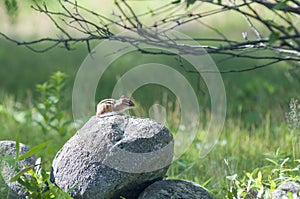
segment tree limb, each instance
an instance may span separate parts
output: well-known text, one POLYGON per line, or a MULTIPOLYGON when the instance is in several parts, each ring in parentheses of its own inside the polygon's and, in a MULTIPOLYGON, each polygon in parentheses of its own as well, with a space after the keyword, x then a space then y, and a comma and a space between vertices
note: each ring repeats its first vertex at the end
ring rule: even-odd
POLYGON ((181 55, 187 54, 194 55, 201 55, 207 53, 217 55, 222 55, 223 58, 217 62, 238 58, 255 60, 260 59, 268 60, 268 62, 263 64, 244 69, 230 69, 220 72, 224 73, 237 72, 244 72, 268 66, 283 61, 293 62, 295 64, 299 64, 300 60, 300 42, 299 25, 293 21, 294 16, 299 17, 300 13, 299 4, 297 1, 289 1, 288 5, 280 6, 276 3, 266 0, 257 0, 253 1, 245 0, 237 4, 223 1, 218 2, 214 1, 195 1, 194 6, 190 3, 187 9, 186 1, 174 1, 160 6, 142 13, 137 14, 128 1, 124 0, 116 0, 115 4, 118 9, 118 13, 113 13, 113 17, 106 16, 84 7, 78 4, 77 1, 67 0, 62 1, 58 0, 61 11, 57 11, 49 10, 46 4, 41 4, 36 1, 32 8, 37 11, 45 14, 52 22, 62 35, 55 38, 48 37, 30 41, 18 41, 0 31, 0 36, 18 45, 22 45, 36 52, 44 52, 59 46, 71 50, 76 43, 85 43, 89 53, 92 53, 90 42, 109 39, 128 43, 136 47, 136 49, 142 53, 174 56, 175 54, 171 52, 152 50, 142 48, 143 44, 166 49, 171 49, 181 55), (248 37, 248 33, 241 31, 244 38, 232 38, 221 30, 212 24, 206 23, 206 19, 213 17, 221 13, 231 12, 235 12, 243 17, 250 28, 256 36, 254 39, 248 37), (180 38, 170 39, 168 34, 171 30, 183 27, 183 26, 189 23, 197 23, 213 32, 216 36, 210 38, 200 35, 191 40, 207 44, 191 46, 186 44, 181 44, 181 42, 188 41, 180 38), (140 37, 119 36, 114 30, 116 29, 125 29, 137 34, 140 37), (272 20, 268 19, 257 10, 258 6, 277 16, 276 20, 272 20), (209 9, 202 9, 204 3, 214 6, 209 9), (154 18, 149 23, 143 18, 154 18), (44 43, 48 45, 42 47, 36 45, 44 43), (74 32, 68 31, 66 27, 71 28, 74 32), (201 2, 201 6, 196 5, 201 2), (97 18, 96 21, 91 18, 97 18))

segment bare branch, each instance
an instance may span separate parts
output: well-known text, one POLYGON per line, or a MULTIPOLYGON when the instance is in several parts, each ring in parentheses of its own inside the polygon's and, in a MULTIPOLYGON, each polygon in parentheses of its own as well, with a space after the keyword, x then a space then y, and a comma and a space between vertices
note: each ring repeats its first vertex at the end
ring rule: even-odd
MULTIPOLYGON (((243 69, 235 69, 225 70, 221 70, 220 73, 238 73, 251 71, 262 68, 273 65, 274 64, 278 63, 281 61, 279 60, 275 60, 277 61, 272 61, 265 64, 255 66, 243 69)), ((207 73, 211 71, 203 71, 203 73, 205 72, 207 73)), ((211 72, 213 72, 212 70, 211 72)))
MULTIPOLYGON (((45 14, 59 31, 62 34, 56 38, 43 38, 31 41, 19 41, 12 38, 6 34, 0 32, 0 36, 18 45, 22 45, 36 52, 44 52, 58 46, 71 50, 76 43, 82 42, 86 44, 87 50, 90 54, 92 50, 90 45, 92 41, 109 39, 128 43, 136 47, 137 50, 146 54, 175 56, 187 54, 192 55, 202 55, 207 53, 217 55, 222 55, 222 59, 216 60, 218 63, 238 58, 241 59, 266 60, 266 63, 246 68, 229 67, 221 73, 240 72, 244 72, 269 66, 276 63, 287 61, 290 63, 299 64, 300 60, 300 44, 299 23, 292 21, 296 17, 300 16, 299 1, 289 1, 288 5, 278 6, 278 1, 274 2, 266 0, 244 0, 238 3, 234 3, 199 0, 194 5, 187 8, 186 1, 177 1, 171 2, 138 14, 128 1, 124 0, 115 0, 115 4, 119 11, 111 16, 101 14, 78 4, 76 0, 59 0, 60 11, 49 10, 46 4, 36 2, 32 8, 37 11, 45 14), (226 13, 233 12, 245 18, 247 24, 257 37, 253 39, 244 34, 244 39, 240 38, 233 38, 212 23, 208 19, 222 13, 226 13), (181 43, 188 40, 177 38, 175 39, 168 36, 170 31, 174 29, 180 28, 189 23, 197 23, 203 28, 212 32, 216 36, 209 37, 201 35, 203 31, 191 40, 199 42, 199 44, 193 46, 181 43), (137 34, 140 37, 119 36, 111 30, 125 29, 137 34), (142 48, 143 44, 166 49, 172 49, 172 51, 160 51, 142 48), (276 16, 272 20, 265 17, 258 9, 258 7, 276 16), (210 9, 202 9, 206 5, 210 5, 210 9), (43 45, 42 48, 37 44, 47 44, 47 46, 43 45), (154 19, 149 22, 149 18, 154 19)), ((191 70, 186 72, 194 73, 191 70)))
MULTIPOLYGON (((300 15, 298 14, 300 14, 300 10, 299 1, 297 4, 297 7, 292 7, 288 5, 284 6, 286 7, 280 8, 282 7, 276 9, 286 12, 293 13, 300 15)), ((254 0, 254 2, 256 2, 264 6, 265 6, 270 9, 273 9, 277 4, 272 3, 267 0, 254 0)))
POLYGON ((80 38, 69 38, 65 39, 61 38, 44 38, 36 40, 30 41, 19 41, 11 38, 5 34, 0 32, 0 36, 1 36, 10 41, 16 44, 21 46, 25 46, 31 50, 35 52, 42 53, 52 49, 60 44, 63 44, 66 49, 70 50, 72 48, 68 47, 69 43, 74 43, 89 42, 95 40, 100 41, 98 40, 109 39, 109 37, 107 36, 92 36, 85 38, 84 37, 80 38), (33 45, 36 45, 44 43, 54 43, 47 47, 44 47, 41 49, 34 48, 33 45))

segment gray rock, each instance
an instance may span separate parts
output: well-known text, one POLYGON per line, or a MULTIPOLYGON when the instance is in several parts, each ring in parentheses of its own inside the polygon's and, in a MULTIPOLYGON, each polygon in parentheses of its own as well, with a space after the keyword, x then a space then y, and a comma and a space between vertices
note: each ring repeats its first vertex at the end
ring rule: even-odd
POLYGON ((139 195, 138 199, 171 199, 169 198, 176 199, 214 199, 206 190, 199 185, 192 182, 181 180, 162 180, 154 183, 149 186, 139 195))
MULTIPOLYGON (((17 182, 10 182, 10 179, 15 176, 17 172, 14 167, 10 165, 5 161, 4 162, 3 158, 11 157, 15 157, 16 155, 16 145, 15 141, 0 141, 0 169, 1 173, 0 178, 0 198, 25 198, 28 194, 23 186, 21 185, 17 182)), ((18 162, 18 168, 21 169, 25 168, 27 166, 31 165, 35 163, 35 157, 33 156, 18 162)), ((29 151, 29 147, 25 146, 25 145, 20 143, 19 148, 20 146, 20 150, 19 155, 22 155, 29 151)))
POLYGON ((156 122, 150 119, 137 118, 117 113, 112 113, 97 117, 93 117, 69 140, 65 144, 57 154, 52 164, 52 171, 51 178, 59 187, 65 191, 71 190, 70 195, 75 198, 119 199, 121 196, 132 199, 137 198, 139 193, 150 184, 163 178, 173 158, 173 139, 172 135, 167 128, 156 122))
POLYGON ((300 184, 299 184, 295 182, 285 182, 275 189, 272 194, 272 199, 289 199, 288 195, 288 191, 291 194, 293 199, 300 199, 300 184))

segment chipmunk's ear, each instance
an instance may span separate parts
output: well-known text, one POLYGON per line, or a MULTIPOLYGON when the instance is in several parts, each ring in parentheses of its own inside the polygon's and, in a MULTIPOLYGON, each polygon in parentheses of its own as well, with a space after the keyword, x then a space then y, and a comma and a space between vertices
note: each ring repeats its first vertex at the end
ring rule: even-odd
POLYGON ((126 98, 123 94, 121 97, 121 99, 125 99, 126 98))

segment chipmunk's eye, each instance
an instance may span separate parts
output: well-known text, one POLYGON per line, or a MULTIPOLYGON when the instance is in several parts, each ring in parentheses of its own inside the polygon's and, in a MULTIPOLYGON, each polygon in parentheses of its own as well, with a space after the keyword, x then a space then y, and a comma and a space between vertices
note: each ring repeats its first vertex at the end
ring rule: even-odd
POLYGON ((127 99, 123 101, 125 102, 124 103, 128 105, 129 106, 135 106, 135 105, 131 100, 127 99))

